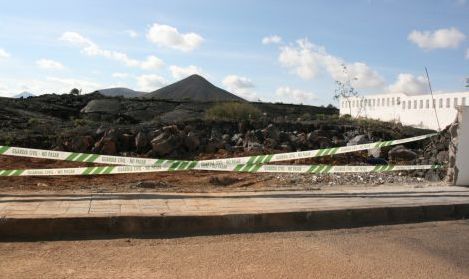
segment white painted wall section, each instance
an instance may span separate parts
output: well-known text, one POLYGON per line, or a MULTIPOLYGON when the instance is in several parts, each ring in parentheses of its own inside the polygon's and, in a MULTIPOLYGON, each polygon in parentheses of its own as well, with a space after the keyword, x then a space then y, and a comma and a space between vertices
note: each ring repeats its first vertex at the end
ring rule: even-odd
POLYGON ((438 123, 436 119, 437 114, 441 129, 455 121, 457 114, 457 108, 461 106, 469 106, 469 91, 467 92, 446 93, 440 94, 434 94, 434 98, 430 95, 419 95, 411 96, 403 93, 397 94, 384 94, 347 98, 341 98, 339 106, 341 115, 349 114, 353 117, 361 117, 375 119, 385 121, 395 121, 406 125, 423 128, 438 130, 438 123))
POLYGON ((456 185, 461 186, 469 186, 469 106, 465 106, 467 107, 461 108, 458 116, 459 120, 458 139, 458 146, 456 154, 456 168, 458 169, 458 173, 456 179, 456 185))

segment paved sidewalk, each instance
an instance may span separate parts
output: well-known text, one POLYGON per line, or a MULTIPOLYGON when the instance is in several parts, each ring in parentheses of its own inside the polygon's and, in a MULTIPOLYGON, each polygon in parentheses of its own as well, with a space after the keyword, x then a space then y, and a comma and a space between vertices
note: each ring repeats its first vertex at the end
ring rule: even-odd
POLYGON ((354 188, 346 190, 290 191, 221 193, 87 193, 18 193, 0 194, 0 241, 10 239, 34 239, 128 237, 144 235, 163 235, 167 236, 287 230, 318 230, 429 221, 462 219, 469 218, 469 188, 437 186, 420 188, 381 186, 380 187, 354 188))
POLYGON ((294 191, 219 193, 115 193, 63 194, 59 193, 43 194, 28 193, 10 194, 0 194, 0 217, 5 218, 81 217, 124 216, 197 216, 254 213, 291 212, 319 210, 355 209, 360 208, 414 206, 469 203, 469 188, 448 186, 419 188, 382 186, 364 189, 348 190, 294 191))

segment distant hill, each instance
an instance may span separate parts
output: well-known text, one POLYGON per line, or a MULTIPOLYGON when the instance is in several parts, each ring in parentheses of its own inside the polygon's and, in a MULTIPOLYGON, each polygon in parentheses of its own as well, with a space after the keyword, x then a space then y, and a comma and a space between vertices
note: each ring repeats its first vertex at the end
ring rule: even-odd
POLYGON ((106 89, 101 89, 94 92, 95 93, 99 93, 102 95, 112 97, 122 96, 123 97, 130 98, 141 97, 147 94, 146 92, 135 91, 131 89, 125 88, 110 88, 106 89))
POLYGON ((191 75, 191 76, 167 86, 145 95, 144 98, 164 99, 168 100, 205 102, 230 101, 247 101, 225 90, 215 86, 204 78, 198 75, 191 75))
POLYGON ((12 98, 25 98, 37 96, 29 92, 25 91, 25 92, 20 93, 16 95, 12 96, 12 98))

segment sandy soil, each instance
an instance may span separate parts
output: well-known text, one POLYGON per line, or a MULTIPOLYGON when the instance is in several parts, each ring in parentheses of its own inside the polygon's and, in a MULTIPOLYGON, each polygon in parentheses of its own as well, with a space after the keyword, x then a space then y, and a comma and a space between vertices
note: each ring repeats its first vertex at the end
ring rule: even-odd
MULTIPOLYGON (((30 190, 39 191, 81 190, 104 191, 108 192, 111 191, 152 191, 193 192, 237 190, 250 189, 267 189, 272 186, 270 182, 276 178, 275 175, 265 174, 258 174, 254 175, 246 173, 239 173, 233 174, 216 172, 200 171, 191 171, 187 172, 169 173, 152 173, 132 174, 89 176, 31 177, 2 177, 0 180, 0 192, 19 191, 26 191, 30 190), (225 181, 228 183, 220 183, 220 181, 225 181)), ((24 158, 0 156, 0 169, 46 168, 94 166, 96 164, 89 164, 29 158, 24 158)), ((282 183, 275 183, 276 186, 281 186, 282 183)))
POLYGON ((327 231, 248 234, 165 239, 130 239, 13 243, 0 243, 0 277, 5 278, 262 278, 469 278, 469 221, 456 221, 454 222, 442 222, 327 231))
MULTIPOLYGON (((333 186, 376 185, 377 179, 365 174, 360 174, 355 177, 350 176, 345 179, 337 175, 290 174, 234 173, 203 171, 186 171, 174 173, 154 173, 84 176, 29 177, 0 177, 0 192, 37 191, 88 191, 99 192, 146 192, 151 191, 166 192, 211 192, 283 190, 319 190, 333 186)), ((97 164, 92 164, 18 157, 0 156, 0 169, 58 168, 92 166, 97 164)), ((440 182, 431 183, 415 177, 407 177, 403 174, 389 173, 381 173, 380 177, 385 178, 383 183, 389 184, 389 179, 393 185, 408 185, 412 187, 420 187, 443 184, 440 182)))

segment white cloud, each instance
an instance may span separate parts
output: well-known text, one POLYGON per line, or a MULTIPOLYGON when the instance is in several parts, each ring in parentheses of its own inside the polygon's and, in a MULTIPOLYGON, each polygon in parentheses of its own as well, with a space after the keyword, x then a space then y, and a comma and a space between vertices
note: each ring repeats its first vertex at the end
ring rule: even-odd
POLYGON ((0 83, 0 96, 8 96, 10 95, 10 91, 9 93, 8 88, 0 83))
POLYGON ((253 81, 248 78, 235 75, 229 75, 227 76, 226 76, 222 83, 226 86, 228 87, 235 88, 253 88, 254 86, 253 81))
POLYGON ((278 59, 281 65, 291 70, 303 79, 307 80, 315 78, 319 73, 324 72, 328 73, 334 80, 338 80, 343 82, 350 78, 353 85, 358 88, 366 88, 383 86, 384 80, 376 71, 372 70, 369 66, 362 62, 348 63, 341 58, 328 54, 324 47, 318 46, 311 43, 306 39, 296 41, 296 45, 285 46, 280 48, 280 53, 278 59), (348 71, 344 73, 344 65, 348 71))
POLYGON ((114 73, 113 72, 112 77, 120 79, 125 79, 129 77, 130 75, 127 73, 123 73, 115 72, 117 73, 114 73))
POLYGON ((10 54, 3 49, 0 48, 0 60, 3 59, 9 58, 10 56, 10 54))
POLYGON ((167 47, 175 49, 182 51, 187 52, 191 51, 200 46, 204 40, 199 34, 193 33, 180 33, 176 28, 171 26, 154 23, 149 30, 147 34, 147 38, 152 42, 160 46, 167 47))
POLYGON ((139 87, 139 90, 146 91, 148 92, 156 90, 166 85, 167 83, 163 77, 156 75, 150 74, 148 75, 142 75, 137 77, 137 83, 139 87))
POLYGON ((404 73, 399 74, 395 83, 391 84, 388 88, 389 92, 394 93, 405 93, 409 95, 416 95, 425 94, 427 91, 427 79, 423 76, 415 76, 411 74, 404 73))
POLYGON ((138 67, 146 70, 153 69, 157 69, 161 68, 164 64, 162 60, 154 56, 148 56, 147 59, 142 61, 134 59, 129 58, 127 54, 121 52, 113 51, 108 50, 100 48, 96 43, 78 33, 74 32, 65 32, 59 39, 70 43, 81 48, 81 52, 89 56, 99 56, 107 58, 113 60, 121 62, 130 67, 138 67))
POLYGON ((133 38, 136 38, 140 35, 135 31, 130 29, 128 30, 123 31, 130 37, 133 38))
POLYGON ((268 36, 263 38, 262 40, 262 44, 266 44, 264 45, 271 44, 278 44, 282 42, 282 38, 280 36, 276 35, 271 35, 273 36, 268 36))
POLYGON ((182 79, 191 75, 196 74, 203 76, 207 76, 202 69, 194 65, 192 65, 185 67, 180 67, 175 65, 171 65, 170 68, 171 75, 172 75, 174 79, 182 79))
POLYGON ((140 66, 141 68, 146 70, 157 69, 161 68, 164 64, 164 62, 159 58, 155 56, 151 55, 147 57, 148 58, 144 61, 140 62, 140 66))
POLYGON ((38 79, 14 78, 2 80, 3 84, 3 88, 0 88, 0 95, 7 96, 11 96, 24 91, 27 91, 37 95, 48 93, 55 93, 60 94, 65 93, 69 93, 71 89, 75 88, 82 89, 83 94, 84 93, 92 92, 101 88, 103 88, 103 85, 97 82, 91 80, 85 79, 66 78, 51 76, 46 78, 38 79))
POLYGON ((36 64, 39 68, 49 70, 61 70, 65 68, 62 63, 53 60, 47 59, 40 59, 36 61, 36 64))
POLYGON ((255 86, 251 79, 248 78, 235 75, 227 75, 222 82, 222 83, 226 88, 230 92, 248 100, 249 100, 253 101, 258 99, 256 93, 252 90, 255 86))
POLYGON ((100 89, 102 85, 96 82, 92 81, 85 80, 79 79, 69 78, 51 77, 47 77, 46 80, 52 83, 53 83, 57 84, 52 88, 57 88, 56 92, 61 93, 68 93, 71 89, 75 88, 82 89, 82 92, 85 93, 91 92, 100 89))
POLYGON ((421 48, 428 50, 440 48, 456 48, 464 41, 466 37, 464 33, 453 27, 448 29, 440 29, 433 31, 419 31, 415 30, 411 32, 408 36, 408 40, 409 40, 417 45, 421 48))
POLYGON ((285 87, 279 87, 276 91, 276 95, 281 98, 279 99, 283 102, 288 103, 306 103, 314 100, 318 98, 317 97, 314 93, 297 89, 294 89, 287 86, 283 86, 285 87))

